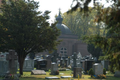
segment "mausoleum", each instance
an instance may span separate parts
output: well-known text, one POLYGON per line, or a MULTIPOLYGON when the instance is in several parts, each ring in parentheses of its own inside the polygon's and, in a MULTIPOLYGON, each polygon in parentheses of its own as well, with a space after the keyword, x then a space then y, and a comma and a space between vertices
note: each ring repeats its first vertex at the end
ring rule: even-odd
MULTIPOLYGON (((63 19, 61 15, 60 10, 59 13, 57 17, 56 18, 56 19, 58 23, 56 25, 57 28, 61 30, 61 34, 58 39, 58 40, 62 40, 62 41, 57 47, 57 52, 59 56, 63 57, 67 56, 71 56, 74 52, 79 53, 79 51, 84 58, 86 56, 91 54, 87 51, 87 44, 82 42, 81 40, 78 40, 78 36, 72 33, 68 27, 66 25, 62 24, 63 19)), ((41 54, 48 54, 48 52, 44 52, 41 54)))

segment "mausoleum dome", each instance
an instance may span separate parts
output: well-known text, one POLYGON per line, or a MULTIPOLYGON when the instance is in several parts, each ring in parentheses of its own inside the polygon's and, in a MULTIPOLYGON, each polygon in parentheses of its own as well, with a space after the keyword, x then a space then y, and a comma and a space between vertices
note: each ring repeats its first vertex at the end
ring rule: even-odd
POLYGON ((56 25, 57 28, 61 30, 61 34, 72 34, 70 30, 66 25, 62 24, 63 19, 60 14, 60 10, 59 13, 58 17, 56 17, 56 19, 58 23, 56 25))

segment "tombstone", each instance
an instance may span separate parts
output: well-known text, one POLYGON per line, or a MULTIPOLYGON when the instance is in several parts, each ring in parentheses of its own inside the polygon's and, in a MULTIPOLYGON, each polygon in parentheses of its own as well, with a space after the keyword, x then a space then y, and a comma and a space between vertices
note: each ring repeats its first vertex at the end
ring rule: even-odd
POLYGON ((74 52, 73 59, 73 67, 77 67, 77 66, 76 62, 77 56, 76 52, 74 52))
POLYGON ((104 67, 107 71, 108 70, 109 62, 108 60, 105 60, 101 61, 101 62, 103 66, 103 69, 104 67))
POLYGON ((101 63, 95 63, 93 66, 93 70, 95 75, 98 75, 103 74, 103 67, 101 63))
POLYGON ((5 76, 5 74, 8 70, 8 65, 9 65, 8 61, 0 61, 0 76, 5 76))
POLYGON ((6 54, 1 52, 0 53, 0 76, 5 76, 5 74, 8 70, 8 66, 9 64, 7 60, 6 62, 6 54))
POLYGON ((58 54, 56 49, 53 53, 52 60, 50 61, 57 63, 57 58, 58 54))
POLYGON ((81 61, 81 66, 84 71, 85 71, 85 60, 83 58, 81 61))
POLYGON ((73 77, 78 77, 78 74, 81 78, 82 76, 82 68, 78 67, 75 67, 74 70, 73 77))
POLYGON ((51 75, 56 75, 57 70, 58 72, 58 67, 56 63, 53 62, 51 65, 51 75))
POLYGON ((6 54, 2 54, 1 52, 0 57, 0 61, 6 61, 6 54))
POLYGON ((37 60, 36 62, 37 66, 36 64, 36 69, 43 70, 49 70, 51 67, 51 60, 41 59, 37 60))
POLYGON ((6 60, 10 61, 9 62, 9 72, 12 74, 16 74, 17 70, 17 61, 16 63, 17 59, 17 55, 16 55, 14 50, 9 50, 9 54, 6 55, 6 60))
POLYGON ((83 67, 81 66, 81 62, 82 56, 80 52, 77 54, 77 67, 83 67))
POLYGON ((86 72, 90 70, 93 66, 94 62, 94 60, 85 60, 84 65, 84 71, 86 72))
POLYGON ((30 71, 34 69, 34 60, 30 59, 31 58, 26 58, 24 62, 23 69, 23 71, 30 71))
POLYGON ((43 70, 32 70, 31 73, 31 75, 46 75, 46 72, 43 70))
POLYGON ((60 59, 60 66, 63 67, 64 67, 64 62, 62 56, 60 59))
POLYGON ((10 74, 15 74, 13 75, 14 79, 15 80, 19 80, 18 77, 17 73, 16 75, 17 69, 17 56, 15 52, 15 50, 9 50, 9 54, 6 55, 6 61, 7 59, 9 63, 8 68, 9 66, 9 70, 6 74, 5 78, 2 80, 11 80, 10 74))
POLYGON ((66 58, 65 61, 65 65, 63 66, 67 67, 68 65, 68 58, 66 58))

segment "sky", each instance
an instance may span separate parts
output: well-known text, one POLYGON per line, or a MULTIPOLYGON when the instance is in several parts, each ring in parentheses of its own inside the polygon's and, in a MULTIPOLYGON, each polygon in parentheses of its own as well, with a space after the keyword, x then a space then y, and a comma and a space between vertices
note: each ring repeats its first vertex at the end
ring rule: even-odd
POLYGON ((72 0, 35 0, 33 0, 38 2, 39 1, 39 6, 39 10, 43 12, 46 10, 48 10, 52 12, 49 14, 50 18, 50 21, 49 19, 50 23, 54 22, 55 18, 55 15, 58 15, 59 9, 62 11, 60 12, 63 13, 70 9, 71 3, 72 5, 72 0))
MULTIPOLYGON (((48 15, 50 16, 49 22, 51 23, 54 22, 55 18, 55 15, 58 15, 59 11, 60 8, 61 12, 62 13, 63 13, 69 10, 70 8, 71 10, 71 5, 73 0, 33 0, 39 2, 39 11, 42 11, 43 12, 47 10, 51 11, 52 12, 48 15)), ((98 0, 100 1, 104 4, 105 4, 106 7, 108 4, 106 4, 105 0, 98 0)), ((90 5, 92 6, 92 2, 90 5)), ((76 4, 75 2, 73 5, 73 7, 75 3, 76 4)))

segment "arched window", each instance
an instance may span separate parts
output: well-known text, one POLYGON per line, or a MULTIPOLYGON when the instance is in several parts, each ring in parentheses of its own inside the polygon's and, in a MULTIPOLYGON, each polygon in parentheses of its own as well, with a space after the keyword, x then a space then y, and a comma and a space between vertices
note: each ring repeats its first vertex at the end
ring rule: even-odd
POLYGON ((60 49, 61 56, 65 56, 67 53, 67 48, 63 47, 60 49))

